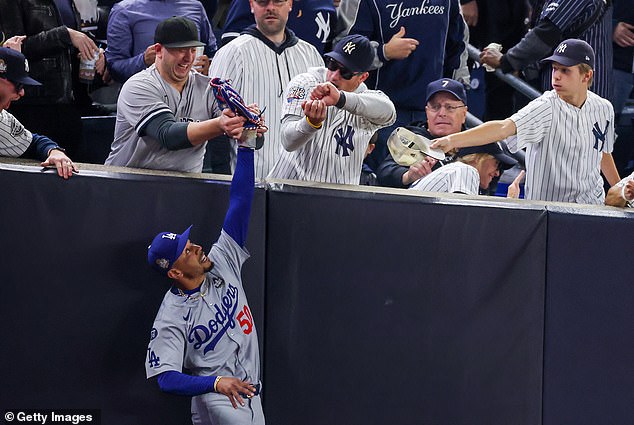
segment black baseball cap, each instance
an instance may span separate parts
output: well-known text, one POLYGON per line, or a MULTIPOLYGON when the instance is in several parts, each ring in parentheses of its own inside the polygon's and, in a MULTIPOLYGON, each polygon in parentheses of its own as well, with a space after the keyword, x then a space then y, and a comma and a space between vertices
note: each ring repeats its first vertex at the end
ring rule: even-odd
POLYGON ((159 23, 155 31, 154 42, 159 43, 165 47, 170 48, 176 48, 193 47, 206 46, 199 39, 198 30, 194 22, 187 18, 183 17, 172 17, 164 20, 159 23))
POLYGON ((497 159, 500 163, 500 167, 504 170, 508 169, 517 164, 518 162, 516 159, 506 154, 500 147, 497 143, 492 143, 480 146, 459 148, 457 155, 457 157, 463 157, 470 154, 481 153, 489 154, 497 159))
POLYGON ((39 86, 43 84, 28 76, 29 68, 28 62, 22 53, 12 49, 0 47, 0 77, 15 83, 20 83, 24 85, 39 86))
POLYGON ((363 35, 349 35, 341 39, 335 46, 332 51, 325 54, 324 56, 332 58, 338 62, 350 71, 355 72, 365 72, 371 70, 375 55, 374 50, 368 38, 363 35))
POLYGON ((467 102, 467 97, 465 89, 462 83, 452 79, 447 78, 443 78, 432 82, 428 84, 427 88, 426 99, 427 104, 433 95, 439 92, 447 92, 453 94, 457 99, 462 101, 466 106, 467 102))
POLYGON ((568 39, 561 42, 554 51, 552 55, 542 60, 541 62, 556 62, 566 66, 573 66, 584 63, 594 69, 595 59, 595 54, 593 48, 585 41, 577 39, 568 39))

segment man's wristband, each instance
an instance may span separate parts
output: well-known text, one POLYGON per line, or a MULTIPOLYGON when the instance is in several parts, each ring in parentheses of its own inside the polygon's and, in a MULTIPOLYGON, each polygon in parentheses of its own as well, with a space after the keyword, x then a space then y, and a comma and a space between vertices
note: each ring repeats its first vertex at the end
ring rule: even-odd
POLYGON ((307 115, 306 118, 305 116, 307 122, 312 128, 316 129, 320 129, 322 127, 323 123, 319 123, 318 125, 313 124, 308 117, 307 115))
POLYGON ((343 91, 340 90, 339 92, 340 96, 338 101, 334 106, 337 108, 342 109, 346 102, 346 97, 343 91))
POLYGON ((218 392, 217 386, 220 381, 222 378, 222 376, 217 376, 214 382, 214 384, 213 388, 215 393, 219 393, 218 392))

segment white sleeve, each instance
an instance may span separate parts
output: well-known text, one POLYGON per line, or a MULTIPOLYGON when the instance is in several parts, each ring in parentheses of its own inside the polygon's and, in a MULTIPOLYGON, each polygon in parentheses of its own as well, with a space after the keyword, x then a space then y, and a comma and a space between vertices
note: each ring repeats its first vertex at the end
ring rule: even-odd
POLYGON ((125 83, 120 94, 117 107, 119 113, 118 116, 123 117, 134 128, 136 133, 141 136, 150 121, 158 115, 165 113, 173 113, 166 102, 165 98, 160 95, 165 92, 158 82, 148 76, 141 78, 132 78, 125 83))
POLYGON ((0 156, 13 157, 20 157, 28 148, 32 142, 32 133, 25 128, 14 116, 6 111, 2 110, 0 114, 0 156))
POLYGON ((529 144, 540 143, 546 136, 550 129, 552 122, 553 109, 551 103, 543 95, 528 104, 509 118, 515 123, 517 130, 517 137, 507 139, 507 146, 513 154, 529 144))
POLYGON ((346 101, 343 109, 355 115, 363 117, 375 125, 388 126, 394 123, 396 119, 396 112, 393 102, 382 91, 374 90, 368 90, 358 93, 345 92, 346 101))

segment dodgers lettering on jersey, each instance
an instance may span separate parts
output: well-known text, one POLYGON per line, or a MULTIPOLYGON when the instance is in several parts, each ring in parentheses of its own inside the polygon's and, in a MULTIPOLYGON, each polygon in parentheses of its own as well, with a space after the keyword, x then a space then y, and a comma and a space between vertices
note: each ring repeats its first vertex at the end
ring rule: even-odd
POLYGON ((188 342, 193 345, 193 349, 198 349, 205 344, 203 354, 214 349, 220 338, 222 338, 229 328, 235 328, 235 314, 238 303, 238 292, 235 286, 229 284, 226 294, 222 298, 222 304, 215 303, 209 306, 215 314, 207 323, 200 324, 190 327, 188 333, 188 342))

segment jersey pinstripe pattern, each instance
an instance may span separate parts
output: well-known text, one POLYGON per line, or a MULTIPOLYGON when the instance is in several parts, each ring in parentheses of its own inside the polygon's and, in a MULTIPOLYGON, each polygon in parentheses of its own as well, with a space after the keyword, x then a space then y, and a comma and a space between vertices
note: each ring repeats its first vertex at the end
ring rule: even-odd
POLYGON ((26 129, 24 127, 13 115, 3 109, 0 113, 0 156, 13 157, 20 157, 28 148, 32 142, 32 133, 26 129))
POLYGON ((327 108, 327 117, 319 130, 313 129, 306 121, 301 105, 309 96, 315 85, 326 82, 327 68, 311 68, 308 72, 295 77, 286 88, 282 110, 282 137, 303 132, 313 135, 304 145, 291 152, 282 149, 280 156, 268 177, 343 184, 359 184, 362 165, 369 141, 375 131, 394 122, 395 118, 395 109, 388 97, 380 91, 370 90, 362 83, 354 93, 346 93, 347 104, 341 109, 332 106, 327 108), (350 111, 350 103, 358 106, 350 111))
POLYGON ((461 193, 472 195, 479 195, 479 190, 480 178, 477 170, 473 166, 457 161, 441 167, 412 184, 409 189, 426 192, 461 193))
POLYGON ((110 154, 104 165, 108 165, 188 172, 202 172, 206 143, 189 148, 177 150, 169 150, 163 147, 160 142, 144 134, 145 129, 150 121, 159 114, 172 113, 177 122, 203 121, 217 116, 221 113, 209 84, 209 77, 192 71, 181 94, 163 79, 154 65, 150 67, 132 76, 123 86, 117 102, 117 115, 114 136, 110 154))
POLYGON ((602 153, 611 153, 614 145, 614 115, 612 105, 606 100, 589 91, 587 99, 582 107, 578 108, 562 100, 553 90, 532 101, 510 118, 517 126, 517 136, 507 140, 508 146, 511 152, 516 152, 523 147, 527 147, 526 162, 527 169, 526 180, 526 199, 603 205, 605 197, 600 169, 602 153))
MULTIPOLYGON (((612 7, 609 7, 602 18, 589 27, 584 33, 577 37, 587 42, 593 47, 595 54, 594 83, 589 89, 603 98, 611 99, 613 95, 612 78, 612 64, 613 60, 612 53, 612 7)), ((564 38, 570 38, 565 35, 570 34, 583 25, 597 9, 606 7, 604 0, 560 0, 556 1, 545 1, 540 20, 547 18, 564 33, 564 38)), ((545 70, 542 74, 542 87, 546 90, 551 87, 551 65, 546 65, 545 70)))
MULTIPOLYGON (((285 48, 279 55, 259 39, 249 34, 243 34, 220 49, 212 60, 208 76, 231 80, 232 87, 241 95, 247 105, 256 102, 261 109, 266 108, 264 115, 268 129, 263 147, 255 152, 255 178, 263 178, 267 176, 279 156, 281 145, 279 140, 281 125, 280 117, 284 90, 294 76, 306 72, 309 68, 323 65, 323 60, 314 46, 300 40, 296 44, 285 48)), ((235 164, 235 143, 232 163, 235 164)))

